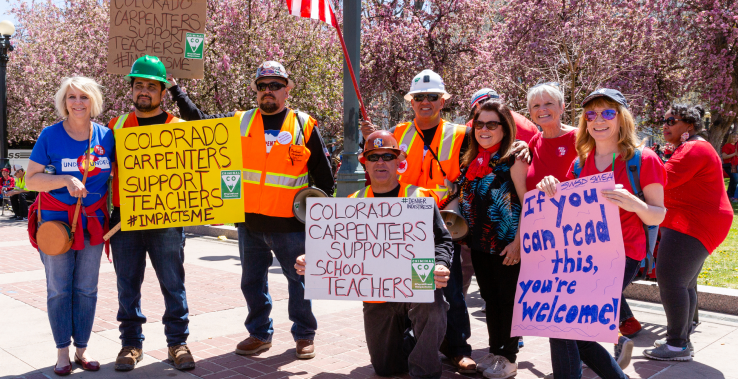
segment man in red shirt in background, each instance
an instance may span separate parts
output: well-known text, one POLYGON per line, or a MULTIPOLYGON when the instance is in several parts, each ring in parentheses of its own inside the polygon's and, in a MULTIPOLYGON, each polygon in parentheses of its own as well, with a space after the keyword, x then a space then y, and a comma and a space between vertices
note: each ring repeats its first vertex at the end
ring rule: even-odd
MULTIPOLYGON (((534 135, 536 135, 539 131, 535 124, 519 113, 513 111, 512 113, 517 129, 516 138, 525 142, 528 144, 534 135)), ((472 123, 471 119, 477 106, 491 99, 499 99, 500 97, 498 93, 492 89, 488 88, 483 88, 473 94, 471 98, 470 111, 468 119, 469 120, 466 124, 467 127, 471 127, 472 123)))
POLYGON ((738 202, 738 197, 736 197, 736 187, 738 187, 738 173, 735 172, 735 167, 738 166, 738 134, 732 134, 728 136, 726 144, 724 144, 721 150, 722 166, 729 179, 729 183, 727 191, 727 195, 731 202, 738 202))

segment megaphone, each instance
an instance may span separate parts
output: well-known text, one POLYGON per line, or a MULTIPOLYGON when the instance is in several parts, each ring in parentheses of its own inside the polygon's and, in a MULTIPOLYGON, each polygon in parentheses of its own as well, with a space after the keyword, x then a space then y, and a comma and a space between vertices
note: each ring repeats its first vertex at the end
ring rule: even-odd
POLYGON ((457 242, 465 238, 469 233, 469 226, 465 219, 460 215, 459 206, 459 199, 457 197, 444 206, 440 213, 447 228, 451 235, 453 241, 457 242))
POLYGON ((295 196, 293 202, 293 209, 292 207, 293 214, 297 219, 304 224, 306 218, 307 208, 306 199, 312 197, 329 197, 326 193, 319 189, 314 187, 306 187, 298 192, 295 196))

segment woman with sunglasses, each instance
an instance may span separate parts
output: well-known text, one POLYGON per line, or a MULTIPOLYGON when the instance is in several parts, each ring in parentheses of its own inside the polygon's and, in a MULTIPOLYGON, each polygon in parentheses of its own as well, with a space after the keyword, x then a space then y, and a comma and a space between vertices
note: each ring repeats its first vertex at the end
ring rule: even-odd
POLYGON ((488 378, 508 378, 517 374, 518 338, 510 335, 517 282, 520 266, 520 245, 518 229, 521 209, 521 200, 525 193, 525 182, 528 165, 525 161, 517 160, 510 150, 516 136, 515 122, 509 108, 501 100, 494 99, 482 103, 475 112, 472 121, 474 137, 469 140, 469 146, 462 158, 462 166, 466 168, 466 177, 461 186, 460 199, 460 212, 469 225, 470 233, 466 241, 471 250, 471 257, 482 297, 489 306, 486 311, 487 325, 489 336, 489 354, 478 362, 478 369, 488 378))
POLYGON ((676 104, 664 115, 663 138, 676 147, 671 157, 665 164, 667 179, 665 190, 665 206, 669 210, 660 228, 661 234, 656 265, 658 285, 667 320, 666 340, 655 341, 655 349, 644 350, 644 357, 657 360, 690 361, 695 352, 689 338, 693 315, 697 305, 696 282, 704 261, 726 238, 733 220, 733 212, 724 185, 721 160, 710 143, 697 135, 703 128, 702 118, 704 114, 702 107, 676 104))
MULTIPOLYGON (((567 175, 567 181, 608 171, 614 172, 615 183, 623 188, 602 192, 604 197, 620 207, 620 219, 626 258, 623 280, 623 290, 634 279, 647 252, 647 241, 643 225, 657 225, 661 223, 666 212, 663 199, 666 174, 660 158, 651 149, 642 149, 640 153, 641 166, 638 179, 645 201, 636 196, 628 174, 628 161, 634 157, 639 146, 632 114, 628 111, 626 99, 618 90, 600 89, 589 95, 582 103, 584 112, 580 120, 576 147, 579 157, 571 166, 567 175)), ((555 378, 579 378, 582 374, 577 356, 602 378, 626 378, 621 370, 628 366, 634 342, 623 336, 616 347, 616 362, 600 344, 592 342, 551 339, 552 357, 555 378)), ((555 196, 557 179, 548 175, 537 187, 549 196, 555 196)), ((621 296, 620 323, 634 316, 621 296)))

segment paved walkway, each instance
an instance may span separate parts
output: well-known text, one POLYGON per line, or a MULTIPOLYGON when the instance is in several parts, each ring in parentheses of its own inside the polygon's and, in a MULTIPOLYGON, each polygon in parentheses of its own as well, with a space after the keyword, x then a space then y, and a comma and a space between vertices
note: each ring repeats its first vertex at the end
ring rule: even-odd
MULTIPOLYGON (((186 246, 186 263, 188 299, 191 313, 189 346, 196 357, 198 368, 189 372, 178 372, 166 360, 166 343, 160 319, 165 309, 154 271, 149 267, 143 289, 143 310, 150 322, 144 325, 146 340, 144 344, 145 358, 134 371, 127 373, 114 372, 113 363, 120 347, 116 320, 117 296, 113 267, 104 256, 100 272, 98 307, 89 352, 103 364, 101 371, 94 373, 84 372, 76 365, 71 378, 198 378, 210 379, 233 378, 369 378, 375 376, 365 347, 361 303, 348 301, 314 301, 314 308, 319 324, 316 340, 316 358, 309 360, 294 359, 294 345, 289 329, 286 280, 277 264, 270 269, 270 291, 275 302, 273 313, 276 331, 272 348, 254 357, 242 357, 233 353, 236 344, 247 336, 243 323, 247 314, 246 304, 240 291, 240 266, 236 242, 189 235, 186 246)), ((0 368, 0 378, 55 378, 52 369, 56 354, 46 311, 45 275, 38 254, 28 243, 25 225, 0 216, 0 368)), ((665 317, 660 305, 633 301, 631 305, 645 329, 635 340, 634 361, 625 372, 632 378, 723 378, 738 379, 738 317, 700 312, 702 323, 691 338, 697 348, 695 361, 686 363, 656 362, 643 359, 642 351, 665 334, 665 317)), ((525 346, 520 353, 518 379, 540 378, 551 371, 549 346, 546 338, 525 337, 525 346)), ((475 359, 487 352, 487 335, 484 314, 479 310, 482 304, 476 285, 472 285, 468 299, 472 321, 472 345, 475 359)), ((461 378, 447 363, 443 378, 461 378)), ((591 371, 585 371, 585 378, 596 377, 591 371)), ((467 376, 482 378, 480 374, 467 376)))

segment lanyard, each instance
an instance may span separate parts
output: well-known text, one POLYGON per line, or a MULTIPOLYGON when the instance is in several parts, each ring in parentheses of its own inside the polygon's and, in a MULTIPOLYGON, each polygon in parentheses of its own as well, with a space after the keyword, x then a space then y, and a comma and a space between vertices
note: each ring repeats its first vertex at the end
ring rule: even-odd
MULTIPOLYGON (((416 122, 414 122, 414 127, 415 131, 419 134, 423 142, 423 146, 427 146, 433 157, 438 163, 439 168, 444 178, 448 177, 443 169, 436 153, 432 149, 430 145, 425 145, 424 139, 424 135, 418 127, 416 122)), ((429 178, 433 180, 432 171, 432 167, 430 167, 429 178)), ((442 127, 443 123, 443 119, 439 124, 437 128, 442 127)), ((438 133, 438 128, 435 132, 438 133)), ((440 148, 440 142, 439 144, 439 150, 440 148)), ((432 166, 432 160, 431 163, 432 166)))

